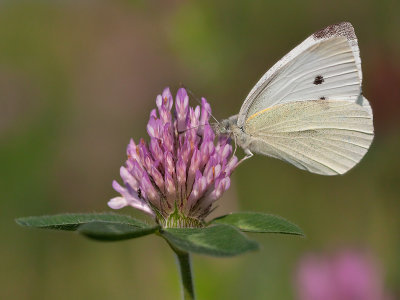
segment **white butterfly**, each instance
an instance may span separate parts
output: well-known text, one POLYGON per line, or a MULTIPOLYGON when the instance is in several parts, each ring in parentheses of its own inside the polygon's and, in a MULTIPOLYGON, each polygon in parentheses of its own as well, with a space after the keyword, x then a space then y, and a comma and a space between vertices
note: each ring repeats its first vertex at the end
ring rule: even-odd
POLYGON ((372 142, 374 134, 372 112, 369 102, 363 97, 361 87, 362 79, 361 62, 357 40, 351 23, 344 22, 329 26, 313 34, 281 59, 258 81, 245 100, 238 115, 233 116, 216 125, 216 131, 220 134, 232 134, 237 144, 244 149, 246 155, 241 161, 252 156, 253 152, 277 158, 314 173, 325 175, 343 174, 356 165, 366 153, 372 142))

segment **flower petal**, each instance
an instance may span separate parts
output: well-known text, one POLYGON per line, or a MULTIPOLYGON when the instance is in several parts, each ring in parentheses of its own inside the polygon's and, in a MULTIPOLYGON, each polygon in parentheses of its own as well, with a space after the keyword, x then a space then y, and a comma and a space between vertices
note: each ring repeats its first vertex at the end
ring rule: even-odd
POLYGON ((154 212, 150 207, 150 206, 143 202, 130 202, 129 204, 130 206, 142 211, 154 217, 155 217, 155 213, 154 212))
POLYGON ((111 199, 110 199, 108 203, 107 203, 110 208, 115 209, 120 209, 124 207, 129 205, 128 201, 123 197, 115 197, 111 199))

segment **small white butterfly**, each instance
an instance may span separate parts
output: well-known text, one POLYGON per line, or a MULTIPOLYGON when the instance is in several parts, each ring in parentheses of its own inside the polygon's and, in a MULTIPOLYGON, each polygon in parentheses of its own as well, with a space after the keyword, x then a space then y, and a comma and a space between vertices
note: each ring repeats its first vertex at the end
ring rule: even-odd
POLYGON ((357 40, 351 23, 344 22, 329 26, 313 34, 281 59, 258 81, 245 100, 238 114, 220 122, 215 127, 218 134, 232 134, 236 142, 247 154, 241 161, 253 156, 253 152, 277 158, 290 163, 301 169, 324 175, 344 174, 358 163, 366 153, 372 142, 374 134, 372 112, 369 102, 363 97, 361 87, 362 79, 361 62, 357 40))

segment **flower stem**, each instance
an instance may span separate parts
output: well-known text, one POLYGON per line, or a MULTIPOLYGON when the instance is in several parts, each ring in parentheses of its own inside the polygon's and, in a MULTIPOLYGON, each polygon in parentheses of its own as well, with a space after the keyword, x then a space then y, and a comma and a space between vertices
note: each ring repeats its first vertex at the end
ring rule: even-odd
POLYGON ((182 287, 182 299, 185 300, 194 300, 195 298, 193 279, 191 264, 191 260, 190 253, 182 251, 174 247, 170 244, 171 247, 175 253, 180 271, 182 287))

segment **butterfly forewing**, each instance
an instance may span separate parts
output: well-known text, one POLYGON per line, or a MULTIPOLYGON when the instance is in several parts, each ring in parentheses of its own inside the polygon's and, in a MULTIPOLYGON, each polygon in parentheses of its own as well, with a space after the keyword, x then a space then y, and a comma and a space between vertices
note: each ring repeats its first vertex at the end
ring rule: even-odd
POLYGON ((361 84, 362 78, 361 63, 357 41, 353 28, 350 23, 346 22, 332 25, 315 33, 291 51, 270 69, 259 81, 249 94, 244 103, 239 113, 238 126, 242 127, 247 118, 262 110, 278 104, 304 100, 342 100, 356 102, 361 94, 361 84))

